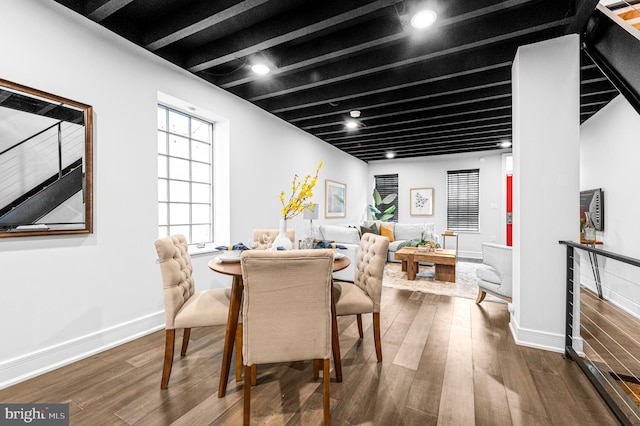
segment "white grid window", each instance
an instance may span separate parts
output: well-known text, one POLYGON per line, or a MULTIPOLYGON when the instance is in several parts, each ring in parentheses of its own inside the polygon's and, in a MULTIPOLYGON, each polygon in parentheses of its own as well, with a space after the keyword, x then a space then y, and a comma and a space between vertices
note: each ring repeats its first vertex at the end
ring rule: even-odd
POLYGON ((158 234, 160 238, 171 235, 184 234, 189 244, 200 244, 211 242, 213 233, 212 220, 212 200, 213 196, 212 175, 212 152, 213 124, 163 105, 158 105, 157 111, 158 125, 158 201, 159 225, 158 234))

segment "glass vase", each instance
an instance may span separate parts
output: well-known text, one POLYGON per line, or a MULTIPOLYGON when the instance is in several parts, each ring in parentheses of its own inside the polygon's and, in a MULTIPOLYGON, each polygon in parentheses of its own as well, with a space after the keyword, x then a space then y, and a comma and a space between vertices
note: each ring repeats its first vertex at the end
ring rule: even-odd
POLYGON ((278 246, 286 250, 291 250, 293 247, 291 240, 287 237, 287 220, 281 219, 279 223, 279 232, 272 244, 272 250, 278 250, 278 246))
POLYGON ((595 225, 593 221, 592 212, 585 212, 584 239, 586 241, 596 241, 596 232, 595 225))

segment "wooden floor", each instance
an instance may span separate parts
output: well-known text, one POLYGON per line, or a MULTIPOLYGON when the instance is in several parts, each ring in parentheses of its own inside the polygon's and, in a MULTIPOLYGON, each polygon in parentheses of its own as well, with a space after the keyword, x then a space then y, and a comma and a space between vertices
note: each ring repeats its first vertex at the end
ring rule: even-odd
MULTIPOLYGON (((358 341, 355 317, 339 318, 343 363, 344 383, 331 382, 331 408, 333 425, 344 425, 615 425, 616 421, 575 363, 565 360, 560 354, 516 346, 508 329, 508 313, 506 304, 484 302, 478 307, 473 300, 384 288, 381 319, 384 362, 377 364, 373 345, 370 315, 364 318, 365 338, 358 341)), ((235 383, 233 370, 226 398, 218 399, 217 392, 224 329, 218 327, 194 330, 187 357, 180 359, 178 352, 168 390, 160 390, 164 332, 158 332, 31 380, 0 391, 0 402, 32 403, 69 402, 72 425, 178 425, 240 424, 242 419, 242 383, 235 383)), ((320 424, 322 419, 321 381, 313 381, 310 361, 280 365, 259 366, 258 383, 252 391, 252 424, 295 425, 320 424)))

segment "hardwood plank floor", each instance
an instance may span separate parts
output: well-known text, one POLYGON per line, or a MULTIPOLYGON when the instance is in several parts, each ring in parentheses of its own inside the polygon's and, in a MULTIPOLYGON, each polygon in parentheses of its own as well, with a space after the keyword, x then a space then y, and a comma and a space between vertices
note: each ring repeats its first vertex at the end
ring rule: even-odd
MULTIPOLYGON (((485 302, 477 306, 473 300, 384 288, 381 318, 383 363, 376 363, 371 314, 363 316, 364 340, 359 340, 355 317, 339 317, 344 383, 331 382, 331 402, 332 422, 337 425, 512 425, 539 425, 559 424, 613 425, 618 423, 575 363, 564 359, 560 354, 516 346, 508 328, 507 304, 485 302)), ((237 384, 232 370, 226 397, 217 398, 217 389, 224 333, 223 326, 193 330, 188 355, 181 359, 177 350, 169 388, 163 391, 159 387, 163 357, 164 331, 158 332, 6 389, 0 391, 0 401, 4 403, 70 403, 71 425, 217 425, 240 424, 242 420, 242 382, 237 384)), ((322 424, 322 380, 313 381, 310 361, 258 366, 257 387, 252 389, 252 424, 293 425, 322 424)))

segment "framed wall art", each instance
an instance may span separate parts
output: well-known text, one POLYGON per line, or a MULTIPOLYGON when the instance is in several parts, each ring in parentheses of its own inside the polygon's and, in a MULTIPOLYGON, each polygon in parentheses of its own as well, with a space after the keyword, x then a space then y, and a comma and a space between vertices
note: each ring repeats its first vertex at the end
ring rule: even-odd
POLYGON ((429 216, 433 215, 434 193, 434 188, 410 188, 410 216, 429 216))
POLYGON ((325 218, 342 218, 346 217, 346 184, 326 179, 325 182, 325 218))

